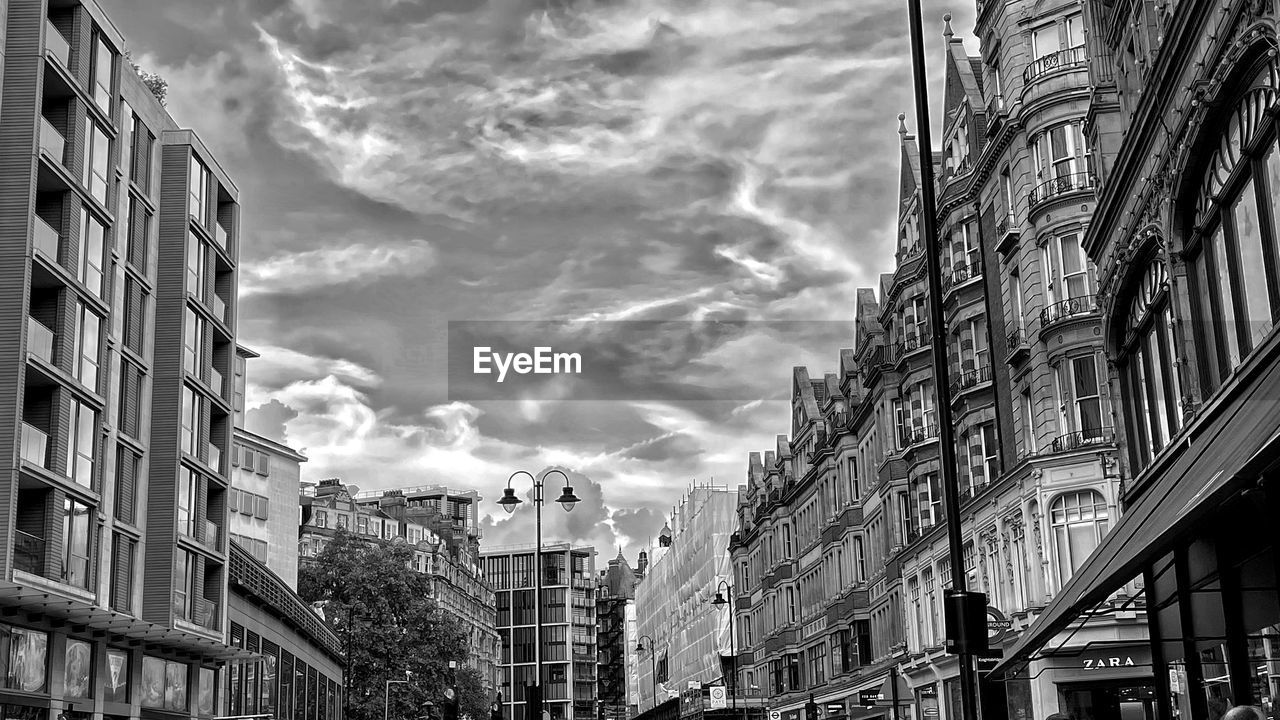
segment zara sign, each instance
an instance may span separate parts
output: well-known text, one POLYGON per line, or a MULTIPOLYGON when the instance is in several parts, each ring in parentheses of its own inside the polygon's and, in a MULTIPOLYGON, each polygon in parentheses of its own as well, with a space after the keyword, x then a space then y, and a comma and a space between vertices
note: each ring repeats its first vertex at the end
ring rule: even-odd
POLYGON ((1127 655, 1123 656, 1116 656, 1092 658, 1087 657, 1082 659, 1083 669, 1090 670, 1097 670, 1107 668, 1134 667, 1136 664, 1132 656, 1127 655))

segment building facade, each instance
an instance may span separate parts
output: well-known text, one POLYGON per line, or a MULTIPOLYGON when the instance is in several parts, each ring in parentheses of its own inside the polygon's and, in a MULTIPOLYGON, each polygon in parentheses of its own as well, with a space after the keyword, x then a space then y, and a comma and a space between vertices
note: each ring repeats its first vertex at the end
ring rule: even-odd
POLYGON ((1098 173, 1100 199, 1083 236, 1083 249, 1097 266, 1107 386, 1112 398, 1126 513, 1022 637, 998 670, 1018 679, 1057 661, 1057 641, 1081 616, 1107 612, 1127 586, 1141 585, 1151 633, 1143 654, 1158 668, 1149 716, 1216 719, 1236 703, 1260 706, 1268 718, 1277 718, 1276 635, 1280 604, 1274 519, 1280 414, 1280 339, 1274 329, 1280 314, 1280 157, 1276 130, 1280 101, 1276 2, 1165 3, 1144 1, 1125 3, 1082 2, 1086 42, 1078 72, 1088 72, 1086 135, 1098 173))
POLYGON ((125 61, 123 37, 94 2, 14 0, 5 4, 0 123, 0 283, 0 451, 7 475, 0 479, 0 603, 6 612, 0 635, 4 713, 7 717, 208 716, 219 714, 217 668, 244 652, 227 644, 227 498, 232 425, 227 385, 235 343, 238 189, 193 131, 179 128, 125 61))
POLYGON ((736 523, 737 491, 723 486, 702 485, 691 488, 673 509, 668 527, 662 529, 658 546, 651 551, 646 575, 636 588, 637 636, 645 638, 645 654, 655 653, 655 663, 642 656, 638 664, 640 709, 648 709, 688 687, 690 683, 728 685, 742 701, 750 691, 750 685, 734 685, 730 669, 734 649, 729 629, 729 607, 711 604, 719 588, 729 598, 728 587, 733 585, 730 557, 726 549, 736 523))
POLYGON ((596 601, 598 667, 597 672, 597 694, 600 720, 622 720, 634 714, 638 699, 636 608, 635 592, 638 579, 620 550, 618 556, 608 562, 607 568, 599 573, 596 601))
POLYGON ((406 542, 414 547, 414 570, 432 577, 431 596, 442 612, 456 619, 470 634, 471 658, 487 690, 492 691, 497 687, 500 652, 494 592, 478 554, 478 532, 473 533, 474 501, 479 501, 474 492, 460 493, 432 487, 427 499, 416 498, 416 489, 379 491, 375 501, 370 495, 353 497, 338 479, 327 479, 315 486, 305 485, 302 498, 303 522, 297 543, 301 563, 317 555, 337 531, 346 531, 371 540, 383 542, 406 542), (444 500, 451 497, 465 497, 470 501, 464 507, 444 500), (451 514, 443 516, 437 507, 442 507, 451 514))
POLYGON ((535 545, 487 548, 481 551, 485 573, 494 588, 497 610, 497 625, 501 640, 503 718, 525 720, 525 688, 536 681, 536 662, 540 657, 542 665, 542 704, 553 720, 580 720, 597 717, 596 573, 594 548, 563 543, 544 543, 542 547, 542 608, 539 614, 535 604, 535 545), (541 615, 541 644, 538 640, 538 616, 541 615))
MULTIPOLYGON (((785 715, 797 714, 810 695, 832 716, 889 717, 918 717, 960 717, 958 666, 944 648, 943 598, 957 571, 1011 626, 996 650, 1008 649, 1080 568, 1121 515, 1121 484, 1095 264, 1084 253, 1105 154, 1090 135, 1091 91, 1082 9, 1077 2, 1009 2, 979 2, 976 30, 983 54, 971 57, 947 21, 944 32, 941 152, 934 151, 944 328, 932 328, 920 214, 921 155, 902 123, 897 249, 893 271, 881 277, 879 292, 860 290, 855 309, 855 347, 840 352, 839 371, 811 381, 804 367, 794 371, 792 427, 772 452, 750 457, 734 551, 754 675, 768 677, 772 704, 785 715), (932 370, 932 337, 945 335, 962 516, 945 517, 939 462, 936 388, 932 370), (951 568, 946 533, 947 521, 962 523, 964 568, 951 568)), ((1151 717, 1155 687, 1140 585, 1123 583, 1082 625, 1056 639, 1053 655, 1011 682, 980 681, 981 717, 1040 718, 1059 711, 1102 718, 1151 717)))

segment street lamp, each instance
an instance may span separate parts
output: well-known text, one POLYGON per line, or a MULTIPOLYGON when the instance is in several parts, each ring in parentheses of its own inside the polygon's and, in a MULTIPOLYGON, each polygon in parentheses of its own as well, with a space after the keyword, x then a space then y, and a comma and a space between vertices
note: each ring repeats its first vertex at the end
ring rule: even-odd
POLYGON ((654 707, 657 705, 656 682, 656 645, 653 639, 647 635, 641 635, 637 642, 636 649, 637 654, 643 653, 645 649, 643 643, 644 639, 649 641, 649 651, 651 663, 651 679, 654 707))
POLYGON ((410 670, 405 672, 406 679, 402 680, 394 680, 390 679, 386 680, 384 696, 384 720, 388 720, 389 716, 389 692, 392 684, 407 684, 412 674, 410 670))
MULTIPOLYGON (((734 632, 734 612, 730 602, 721 591, 723 587, 729 598, 733 596, 732 585, 724 580, 720 580, 711 604, 716 606, 729 605, 729 625, 731 649, 731 661, 730 668, 732 679, 730 690, 731 701, 735 710, 737 709, 737 667, 736 636, 734 632)), ((743 717, 747 719, 748 709, 744 698, 743 709, 743 717)))
MULTIPOLYGON (((512 482, 516 476, 523 475, 528 476, 532 482, 534 493, 533 499, 536 523, 535 566, 535 680, 534 687, 538 688, 538 700, 541 705, 542 657, 541 639, 542 617, 542 574, 544 570, 542 563, 542 525, 543 485, 546 476, 555 473, 564 478, 563 494, 556 500, 568 513, 580 499, 575 495, 567 475, 562 470, 552 469, 543 473, 542 480, 526 471, 516 471, 510 475, 503 496, 498 502, 508 514, 513 513, 522 500, 518 497, 512 486, 512 482)), ((526 720, 541 720, 535 717, 526 720)), ((514 666, 512 674, 514 679, 514 666)))

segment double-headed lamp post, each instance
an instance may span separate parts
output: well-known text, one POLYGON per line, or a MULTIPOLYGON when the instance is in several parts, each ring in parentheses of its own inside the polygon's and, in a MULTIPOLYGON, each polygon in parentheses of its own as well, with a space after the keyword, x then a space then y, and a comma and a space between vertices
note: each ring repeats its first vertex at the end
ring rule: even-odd
MULTIPOLYGON (((581 500, 575 495, 568 476, 561 470, 554 469, 544 472, 541 480, 527 471, 516 471, 510 476, 502 498, 498 502, 507 513, 513 513, 522 500, 517 496, 512 484, 513 479, 520 475, 528 476, 532 483, 534 491, 533 500, 536 522, 535 567, 535 680, 534 685, 537 689, 539 704, 541 706, 542 657, 541 638, 542 616, 542 574, 544 570, 542 566, 542 528, 543 482, 547 476, 554 473, 560 475, 564 480, 563 492, 556 501, 568 512, 572 510, 574 505, 581 500)), ((541 720, 538 718, 527 718, 527 720, 541 720)), ((512 681, 514 686, 514 665, 512 681)))
POLYGON ((657 707, 656 680, 656 644, 650 635, 641 635, 636 646, 636 653, 643 653, 645 650, 644 641, 647 639, 651 664, 651 685, 653 697, 653 707, 657 707))
MULTIPOLYGON (((725 580, 720 580, 717 586, 716 592, 711 604, 718 606, 725 605, 729 606, 729 624, 731 652, 731 660, 730 669, 732 677, 732 683, 730 687, 730 694, 733 707, 736 711, 737 705, 737 687, 738 683, 737 672, 738 658, 736 648, 736 638, 733 619, 734 611, 731 601, 726 598, 726 593, 730 599, 733 595, 732 585, 725 580), (725 593, 720 592, 723 587, 725 593)), ((744 697, 743 710, 743 718, 747 718, 748 710, 744 697)))

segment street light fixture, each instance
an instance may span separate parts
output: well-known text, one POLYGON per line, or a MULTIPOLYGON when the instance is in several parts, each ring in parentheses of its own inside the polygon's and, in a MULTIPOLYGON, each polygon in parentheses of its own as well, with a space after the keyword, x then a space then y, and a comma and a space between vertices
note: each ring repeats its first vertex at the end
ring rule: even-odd
MULTIPOLYGON (((540 705, 542 698, 541 692, 542 672, 542 578, 544 570, 542 560, 542 526, 543 486, 546 477, 553 473, 558 474, 565 480, 561 496, 556 501, 569 513, 580 499, 575 495, 568 476, 562 470, 552 469, 543 473, 541 479, 526 471, 516 471, 510 475, 502 497, 498 502, 508 514, 513 513, 517 506, 523 502, 517 495, 512 485, 514 478, 520 475, 528 476, 532 483, 534 492, 533 502, 535 511, 536 542, 535 547, 535 681, 533 686, 538 688, 537 695, 540 705)), ((538 718, 529 718, 526 720, 541 720, 538 718)), ((514 681, 514 669, 511 675, 514 681)))
MULTIPOLYGON (((737 710, 737 668, 738 660, 736 648, 736 636, 734 632, 734 624, 733 620, 734 614, 733 608, 729 606, 729 623, 731 654, 730 673, 732 677, 732 683, 726 683, 729 687, 733 709, 737 710)), ((724 580, 720 580, 717 586, 716 592, 711 604, 715 606, 722 606, 731 605, 730 601, 726 599, 725 594, 721 592, 721 588, 732 598, 733 594, 732 585, 724 580)), ((747 719, 748 709, 744 698, 743 709, 743 717, 747 719)))
POLYGON ((648 640, 651 665, 651 683, 654 707, 657 707, 656 680, 656 646, 654 641, 649 635, 641 635, 637 642, 636 649, 637 655, 645 651, 643 641, 648 640))

